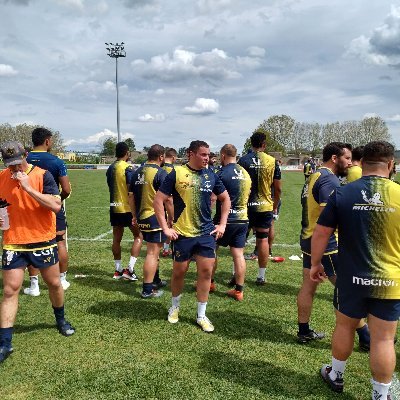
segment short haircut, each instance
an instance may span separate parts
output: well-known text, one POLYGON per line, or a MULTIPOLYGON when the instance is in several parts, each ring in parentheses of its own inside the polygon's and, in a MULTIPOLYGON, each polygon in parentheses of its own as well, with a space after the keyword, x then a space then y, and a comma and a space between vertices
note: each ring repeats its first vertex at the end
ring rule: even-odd
POLYGON ((250 138, 251 146, 255 148, 259 148, 263 146, 265 144, 266 140, 266 135, 264 132, 260 131, 255 131, 250 138))
POLYGON ((357 146, 359 147, 355 147, 352 151, 352 160, 356 161, 360 161, 363 156, 363 154, 364 146, 357 146))
POLYGON ((382 162, 388 162, 394 159, 394 152, 395 150, 393 145, 388 142, 384 141, 372 141, 364 146, 363 156, 362 160, 363 164, 372 164, 382 162))
POLYGON ((187 148, 187 153, 192 152, 197 152, 201 146, 202 147, 209 148, 209 145, 204 141, 198 140, 196 140, 191 142, 188 149, 187 148))
POLYGON ((129 146, 124 142, 120 142, 116 144, 115 153, 116 158, 121 158, 125 156, 129 151, 129 146))
POLYGON ((210 158, 215 157, 217 157, 215 153, 214 152, 210 152, 209 156, 210 158))
POLYGON ((158 144, 153 144, 149 149, 147 155, 149 161, 157 161, 160 156, 164 156, 165 152, 165 148, 162 146, 158 144))
POLYGON ((344 153, 344 149, 347 149, 352 150, 352 145, 341 142, 332 142, 328 144, 323 148, 323 162, 326 162, 330 160, 333 155, 335 155, 338 157, 342 156, 344 153))
POLYGON ((236 157, 237 153, 237 148, 232 144, 226 144, 221 148, 220 153, 223 154, 224 154, 229 157, 236 157))
POLYGON ((177 157, 177 151, 173 148, 166 148, 165 155, 166 159, 167 158, 177 157))
POLYGON ((32 132, 32 142, 34 146, 38 146, 43 145, 46 139, 48 139, 53 136, 52 132, 51 131, 47 129, 42 127, 37 127, 39 128, 35 128, 32 132))

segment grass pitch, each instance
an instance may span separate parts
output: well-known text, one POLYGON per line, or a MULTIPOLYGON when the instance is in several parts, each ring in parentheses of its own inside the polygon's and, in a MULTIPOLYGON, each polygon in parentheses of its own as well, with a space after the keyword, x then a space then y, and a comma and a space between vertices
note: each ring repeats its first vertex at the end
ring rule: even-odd
MULTIPOLYGON (((321 364, 330 361, 330 338, 334 325, 334 316, 331 301, 333 289, 329 283, 321 285, 315 299, 312 326, 327 333, 325 340, 305 345, 296 344, 297 321, 296 298, 301 280, 302 262, 287 260, 290 255, 299 255, 298 238, 300 227, 300 193, 304 179, 302 173, 290 172, 283 174, 283 201, 280 218, 276 225, 276 244, 273 249, 274 255, 285 256, 286 262, 268 265, 266 287, 259 287, 254 284, 257 273, 257 262, 248 260, 244 302, 239 303, 226 297, 226 282, 230 276, 232 263, 227 250, 221 250, 216 280, 218 292, 210 295, 207 314, 216 327, 214 334, 205 334, 195 325, 196 301, 192 283, 196 278, 193 262, 187 275, 186 284, 181 304, 180 322, 172 326, 166 319, 171 297, 169 287, 162 298, 147 300, 140 299, 141 283, 111 280, 114 268, 111 251, 111 235, 108 216, 108 193, 104 171, 78 171, 70 170, 73 193, 67 204, 70 268, 68 276, 72 286, 66 292, 66 316, 78 330, 73 337, 65 338, 57 333, 45 285, 41 282, 41 295, 37 298, 21 295, 13 343, 15 352, 0 368, 0 399, 237 399, 337 399, 317 375, 321 364)), ((370 399, 368 355, 359 351, 357 342, 346 371, 344 399, 370 399)), ((131 234, 126 231, 123 243, 123 263, 128 264, 131 234)), ((171 259, 161 258, 161 276, 169 279, 171 274, 171 259)), ((140 276, 145 247, 136 268, 140 276)), ((248 245, 246 251, 250 253, 253 245, 248 245)))

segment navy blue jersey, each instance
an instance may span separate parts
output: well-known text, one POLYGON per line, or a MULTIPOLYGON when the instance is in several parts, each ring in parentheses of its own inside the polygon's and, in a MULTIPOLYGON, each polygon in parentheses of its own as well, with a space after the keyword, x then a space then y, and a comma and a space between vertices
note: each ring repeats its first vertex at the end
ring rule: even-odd
POLYGON ((31 151, 27 157, 27 162, 31 164, 35 165, 50 172, 52 175, 58 187, 59 187, 59 177, 67 176, 67 169, 65 164, 63 160, 52 154, 48 152, 44 151, 31 151))
POLYGON ((187 164, 183 166, 176 166, 175 169, 168 174, 160 188, 160 192, 173 197, 174 209, 174 229, 181 235, 187 237, 194 237, 208 235, 215 229, 211 217, 211 193, 218 195, 226 190, 220 178, 213 172, 207 169, 195 170, 191 168, 187 164))
POLYGON ((252 151, 240 158, 238 162, 250 175, 252 182, 251 192, 250 194, 248 206, 250 211, 257 212, 273 211, 273 201, 271 195, 271 187, 274 180, 281 180, 281 173, 279 165, 273 157, 263 152, 254 152, 252 151))
POLYGON ((161 229, 156 218, 153 205, 155 195, 167 175, 165 170, 155 163, 148 162, 137 169, 134 173, 131 182, 129 192, 134 194, 136 213, 139 228, 144 231, 152 231, 161 229))
MULTIPOLYGON (((217 174, 228 192, 231 202, 231 207, 228 218, 228 223, 248 222, 247 207, 252 182, 250 177, 246 170, 238 164, 230 163, 218 169, 217 174)), ((220 222, 221 210, 221 202, 217 199, 216 208, 216 214, 213 221, 217 224, 220 222)))

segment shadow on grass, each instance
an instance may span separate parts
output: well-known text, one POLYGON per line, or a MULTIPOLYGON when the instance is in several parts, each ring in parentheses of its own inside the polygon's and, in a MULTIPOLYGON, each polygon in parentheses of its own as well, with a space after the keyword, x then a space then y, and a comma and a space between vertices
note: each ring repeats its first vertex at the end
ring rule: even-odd
MULTIPOLYGON (((297 336, 287 332, 287 328, 282 325, 280 321, 272 318, 261 318, 255 315, 229 311, 219 312, 213 312, 209 311, 209 316, 216 328, 214 334, 220 336, 230 339, 256 339, 269 342, 284 343, 291 345, 297 343, 297 336)), ((314 341, 306 345, 311 348, 330 349, 330 342, 326 341, 314 341)))
POLYGON ((37 324, 29 325, 18 325, 20 324, 15 325, 14 332, 18 334, 23 333, 32 332, 42 330, 51 329, 56 331, 56 324, 38 323, 37 324))
POLYGON ((88 308, 87 312, 91 314, 119 319, 125 319, 143 321, 161 320, 165 321, 168 313, 167 309, 155 299, 144 299, 142 300, 130 300, 124 301, 100 302, 88 308))
MULTIPOLYGON (((280 398, 292 398, 300 399, 312 395, 318 396, 320 398, 327 398, 330 394, 334 395, 318 375, 318 366, 316 366, 316 371, 315 375, 309 375, 295 371, 290 368, 290 363, 287 362, 286 366, 279 366, 277 361, 276 363, 239 358, 233 354, 227 354, 220 352, 211 352, 203 354, 200 368, 214 377, 218 379, 223 379, 238 385, 250 387, 260 391, 268 398, 268 395, 280 396, 280 398)), ((356 399, 351 395, 342 395, 341 398, 345 399, 356 399)))
POLYGON ((98 277, 89 275, 85 278, 79 278, 74 279, 73 283, 82 286, 89 286, 94 288, 103 290, 111 292, 116 292, 118 291, 124 294, 132 296, 136 292, 141 289, 141 285, 139 282, 135 282, 124 280, 115 280, 108 276, 106 277, 98 277))
MULTIPOLYGON (((268 293, 275 294, 291 296, 297 297, 300 287, 284 284, 271 282, 267 281, 266 285, 261 288, 268 293)), ((333 301, 333 291, 334 289, 332 285, 332 294, 323 293, 319 293, 318 288, 314 298, 317 298, 331 302, 333 301)), ((255 282, 246 283, 249 287, 260 288, 260 286, 256 286, 255 282)))

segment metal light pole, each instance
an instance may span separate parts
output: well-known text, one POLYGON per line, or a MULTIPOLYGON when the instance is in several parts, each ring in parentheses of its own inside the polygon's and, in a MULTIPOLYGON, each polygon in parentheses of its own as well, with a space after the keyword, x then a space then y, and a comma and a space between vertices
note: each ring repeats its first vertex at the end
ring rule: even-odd
POLYGON ((106 43, 106 50, 108 51, 107 55, 112 58, 115 58, 116 62, 116 79, 117 101, 117 128, 118 142, 121 142, 120 125, 119 99, 118 78, 118 58, 122 57, 126 57, 126 52, 124 49, 124 42, 120 43, 121 44, 106 43))

